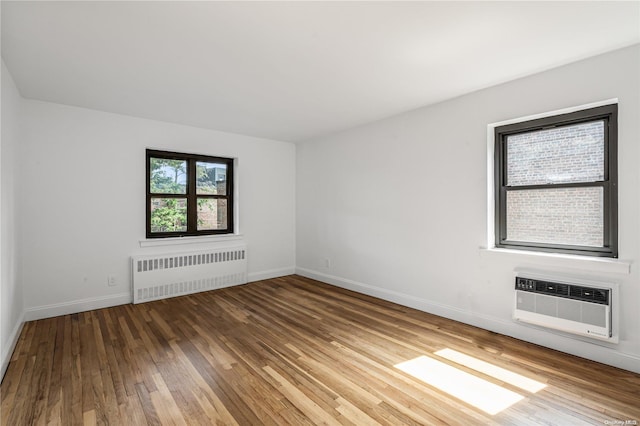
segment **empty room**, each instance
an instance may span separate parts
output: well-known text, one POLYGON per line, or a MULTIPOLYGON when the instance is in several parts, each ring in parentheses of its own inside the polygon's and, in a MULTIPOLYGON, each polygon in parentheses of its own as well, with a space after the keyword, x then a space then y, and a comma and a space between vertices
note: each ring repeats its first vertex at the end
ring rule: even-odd
POLYGON ((0 256, 0 417, 2 425, 476 425, 637 425, 640 420, 640 1, 378 1, 192 1, 1 1, 0 256))

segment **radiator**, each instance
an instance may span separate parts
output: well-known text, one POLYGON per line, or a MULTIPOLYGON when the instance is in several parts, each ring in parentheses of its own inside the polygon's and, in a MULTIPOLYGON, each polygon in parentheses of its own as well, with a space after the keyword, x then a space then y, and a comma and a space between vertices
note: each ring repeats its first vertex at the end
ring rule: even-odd
POLYGON ((518 275, 515 279, 515 294, 514 319, 520 321, 596 339, 615 342, 612 331, 612 311, 613 291, 614 287, 606 284, 598 285, 589 285, 558 279, 552 279, 518 275))
POLYGON ((132 256, 133 303, 139 303, 243 284, 247 283, 247 254, 245 245, 221 249, 197 251, 178 253, 132 256))

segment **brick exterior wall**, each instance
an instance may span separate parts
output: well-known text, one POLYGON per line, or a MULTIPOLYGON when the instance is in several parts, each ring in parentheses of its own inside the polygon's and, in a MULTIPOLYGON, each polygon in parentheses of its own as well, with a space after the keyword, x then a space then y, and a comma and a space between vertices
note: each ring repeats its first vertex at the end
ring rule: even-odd
MULTIPOLYGON (((559 183, 600 181, 604 179, 604 130, 602 121, 587 123, 509 136, 507 146, 507 184, 512 186, 559 183)), ((594 246, 603 246, 603 193, 602 188, 557 188, 515 191, 509 191, 507 199, 507 236, 508 240, 594 246)))
POLYGON ((563 188, 520 191, 509 191, 507 198, 507 239, 515 241, 521 241, 579 245, 601 247, 603 243, 603 193, 602 188, 585 187, 587 188, 563 188))
POLYGON ((507 147, 507 184, 511 186, 553 183, 586 182, 603 180, 604 176, 604 123, 600 121, 509 136, 507 147))
MULTIPOLYGON (((206 203, 198 208, 198 218, 203 222, 198 224, 198 230, 224 229, 228 227, 227 216, 228 212, 226 200, 211 200, 211 203, 206 203)), ((217 189, 216 194, 225 194, 226 188, 226 180, 216 182, 217 189)))

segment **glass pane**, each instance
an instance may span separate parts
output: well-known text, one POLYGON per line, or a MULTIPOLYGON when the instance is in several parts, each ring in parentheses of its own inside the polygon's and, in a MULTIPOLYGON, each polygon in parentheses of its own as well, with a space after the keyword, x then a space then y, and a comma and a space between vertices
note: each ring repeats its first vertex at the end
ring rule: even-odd
POLYGON ((187 200, 183 198, 151 198, 151 232, 185 232, 187 229, 187 200))
POLYGON ((604 120, 507 136, 507 186, 513 186, 559 183, 604 181, 604 120))
POLYGON ((583 187, 581 188, 559 188, 528 190, 516 190, 507 192, 507 240, 515 241, 603 247, 603 187, 583 187))
POLYGON ((186 194, 186 178, 187 162, 182 160, 176 160, 160 158, 150 158, 150 167, 151 171, 150 182, 151 193, 156 194, 186 194))
POLYGON ((198 211, 197 230, 214 230, 227 229, 228 225, 227 224, 227 200, 223 199, 203 198, 198 198, 197 202, 198 206, 198 211))
POLYGON ((197 174, 197 180, 196 184, 197 190, 197 194, 227 195, 226 192, 226 185, 227 165, 223 164, 203 162, 196 162, 197 174))

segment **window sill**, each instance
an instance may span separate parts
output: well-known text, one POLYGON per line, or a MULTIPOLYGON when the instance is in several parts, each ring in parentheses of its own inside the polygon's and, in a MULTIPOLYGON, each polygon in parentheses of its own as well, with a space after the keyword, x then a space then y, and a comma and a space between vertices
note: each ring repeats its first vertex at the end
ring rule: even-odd
POLYGON ((544 263, 545 266, 553 266, 573 268, 588 272, 624 274, 627 275, 631 273, 631 267, 632 261, 616 259, 563 254, 499 248, 480 248, 480 256, 496 257, 494 256, 516 258, 533 262, 537 262, 544 263))
POLYGON ((243 234, 229 234, 227 235, 195 236, 189 237, 176 237, 140 240, 139 243, 141 248, 149 247, 168 246, 191 244, 221 243, 233 241, 240 241, 244 239, 243 234))

